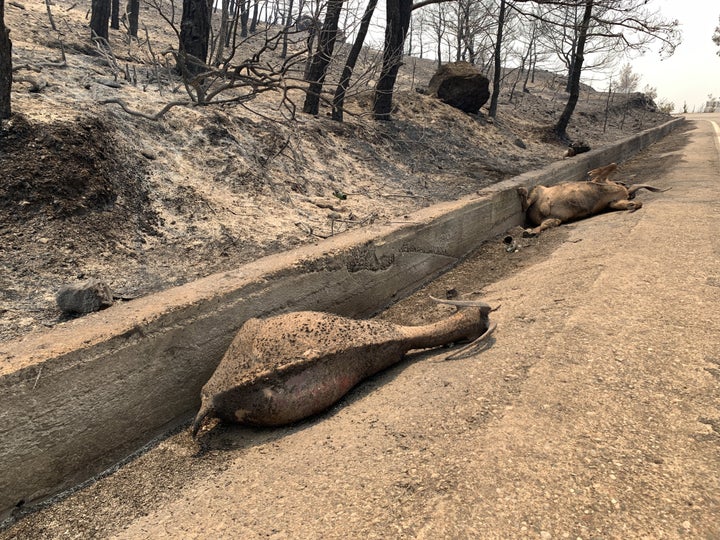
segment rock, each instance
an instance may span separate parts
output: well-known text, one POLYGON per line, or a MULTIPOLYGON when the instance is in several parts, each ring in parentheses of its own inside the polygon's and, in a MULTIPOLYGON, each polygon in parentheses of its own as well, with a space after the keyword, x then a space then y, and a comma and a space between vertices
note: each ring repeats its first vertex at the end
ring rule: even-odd
POLYGON ((628 95, 627 107, 630 108, 644 109, 653 112, 657 112, 658 108, 652 98, 645 94, 640 92, 636 92, 628 95))
POLYGON ((114 80, 106 79, 102 79, 97 81, 98 83, 111 88, 122 88, 122 84, 119 82, 114 80))
POLYGON ((430 95, 438 98, 448 104, 465 112, 476 114, 482 105, 486 103, 490 96, 489 87, 489 80, 483 75, 471 64, 467 62, 446 63, 438 69, 429 82, 428 89, 430 95))
POLYGON ((84 282, 63 286, 56 295, 56 301, 59 307, 64 313, 75 314, 87 314, 108 307, 113 304, 113 294, 109 286, 103 282, 95 279, 91 279, 84 282))
POLYGON ((309 31, 313 27, 317 28, 319 25, 318 21, 310 15, 305 14, 300 17, 297 21, 295 26, 297 31, 309 31))
POLYGON ((572 157, 577 155, 583 153, 590 151, 591 147, 584 142, 574 142, 569 145, 564 157, 572 157))

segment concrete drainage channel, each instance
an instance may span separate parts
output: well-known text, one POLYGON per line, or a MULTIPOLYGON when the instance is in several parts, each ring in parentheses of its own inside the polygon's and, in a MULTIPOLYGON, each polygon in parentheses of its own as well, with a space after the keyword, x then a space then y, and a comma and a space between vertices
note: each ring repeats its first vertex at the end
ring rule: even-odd
POLYGON ((158 436, 187 421, 199 405, 200 389, 213 371, 240 325, 248 318, 295 310, 323 310, 354 317, 369 317, 456 265, 479 245, 523 221, 516 187, 580 180, 589 169, 626 159, 678 127, 684 119, 677 119, 604 148, 512 178, 461 200, 435 205, 409 215, 403 223, 373 226, 290 251, 264 258, 244 266, 99 312, 49 330, 0 345, 0 522, 20 505, 29 505, 92 478, 158 436))

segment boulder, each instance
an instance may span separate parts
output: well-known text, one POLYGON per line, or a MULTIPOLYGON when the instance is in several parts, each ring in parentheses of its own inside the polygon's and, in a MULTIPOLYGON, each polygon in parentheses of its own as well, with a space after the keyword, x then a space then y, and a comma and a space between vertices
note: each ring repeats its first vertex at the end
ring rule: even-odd
POLYGON ((637 92, 629 94, 628 99, 628 107, 632 108, 643 109, 653 112, 657 112, 658 108, 656 104, 653 99, 646 94, 640 92, 637 92))
POLYGON ((564 157, 571 157, 590 151, 591 147, 584 142, 574 142, 568 145, 568 149, 564 155, 564 157))
POLYGON ((320 26, 318 20, 308 14, 303 15, 296 21, 295 26, 297 31, 309 31, 313 26, 316 30, 320 26))
POLYGON ((442 65, 431 79, 428 86, 428 91, 431 96, 436 97, 448 104, 465 112, 476 114, 482 105, 486 103, 490 96, 488 78, 481 74, 476 67, 467 62, 457 62, 442 65))
POLYGON ((91 279, 84 282, 63 286, 56 295, 56 301, 59 307, 64 313, 73 314, 87 314, 108 307, 113 304, 113 294, 109 286, 103 282, 95 279, 91 279))

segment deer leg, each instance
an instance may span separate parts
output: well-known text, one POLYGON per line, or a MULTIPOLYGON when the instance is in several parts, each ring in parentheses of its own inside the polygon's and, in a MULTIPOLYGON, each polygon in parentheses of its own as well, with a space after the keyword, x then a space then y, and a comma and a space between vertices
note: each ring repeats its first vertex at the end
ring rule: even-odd
POLYGON ((541 222, 537 227, 530 229, 525 229, 523 236, 526 237, 532 237, 536 236, 545 230, 551 228, 559 226, 562 223, 560 219, 554 218, 548 218, 541 222))
POLYGON ((526 188, 522 187, 518 187, 517 192, 520 198, 521 206, 523 212, 525 212, 529 206, 528 201, 528 191, 526 188))
POLYGON ((613 210, 626 210, 630 212, 634 212, 642 207, 642 202, 640 201, 620 200, 609 203, 609 208, 613 210))

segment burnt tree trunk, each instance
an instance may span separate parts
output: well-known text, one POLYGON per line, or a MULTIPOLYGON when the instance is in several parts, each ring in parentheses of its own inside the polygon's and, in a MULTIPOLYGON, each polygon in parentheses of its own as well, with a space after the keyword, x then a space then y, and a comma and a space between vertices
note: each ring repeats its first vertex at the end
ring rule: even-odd
POLYGON ((215 57, 214 65, 219 66, 223 58, 224 48, 229 44, 230 24, 230 0, 222 0, 221 15, 221 20, 219 32, 217 40, 217 51, 215 57))
POLYGON ((442 66, 442 41, 438 39, 437 48, 437 69, 440 69, 442 66))
POLYGON ((228 15, 229 19, 228 24, 228 30, 225 35, 225 47, 230 47, 232 42, 234 50, 237 38, 237 29, 239 22, 239 15, 238 0, 228 0, 228 9, 229 7, 228 15))
MULTIPOLYGON (((529 74, 529 68, 528 64, 532 50, 534 42, 535 37, 535 27, 533 26, 529 43, 526 52, 521 56, 521 60, 520 67, 517 78, 513 84, 510 94, 509 101, 512 102, 517 85, 521 78, 526 72, 526 66, 529 74)), ((526 90, 527 84, 527 77, 526 75, 523 90, 526 90)))
POLYGON ((253 13, 249 30, 250 33, 253 34, 257 31, 258 16, 259 10, 259 0, 255 0, 253 6, 253 13))
POLYGON ((528 84, 531 74, 534 74, 537 53, 535 52, 536 46, 533 41, 532 48, 532 53, 530 57, 530 61, 524 82, 522 91, 529 94, 528 84))
POLYGON ((337 35, 339 19, 341 12, 343 0, 329 0, 325 19, 319 35, 318 46, 309 67, 306 79, 309 83, 303 108, 303 112, 314 115, 318 114, 320 97, 328 66, 331 60, 337 35))
POLYGON ((566 130, 579 98, 580 84, 580 79, 584 57, 584 47, 586 42, 587 34, 592 14, 594 0, 586 0, 584 13, 579 32, 577 47, 570 80, 570 93, 568 101, 557 123, 554 127, 554 132, 559 139, 564 140, 568 140, 566 130))
POLYGON ((129 36, 137 38, 138 35, 139 17, 140 0, 129 0, 127 7, 128 15, 128 26, 129 36))
POLYGON ((241 37, 248 37, 248 32, 249 10, 250 9, 249 0, 240 0, 240 15, 241 33, 241 37))
POLYGON ((119 29, 119 22, 120 0, 111 0, 111 9, 110 28, 115 29, 119 29))
POLYGON ((575 64, 576 60, 577 48, 578 43, 573 43, 570 53, 569 64, 567 72, 568 73, 566 86, 565 89, 566 93, 571 91, 571 82, 575 64))
POLYGON ((91 33, 91 37, 96 37, 108 40, 108 29, 111 7, 111 0, 92 0, 91 7, 91 18, 90 23, 91 33))
POLYGON ((342 122, 343 118, 343 110, 345 97, 354 68, 362 48, 371 20, 374 11, 377 5, 377 0, 370 0, 361 21, 357 36, 350 51, 338 86, 334 95, 332 111, 332 119, 338 121, 342 122))
POLYGON ((183 11, 181 20, 180 43, 180 52, 181 62, 190 74, 196 74, 200 72, 207 61, 212 2, 207 0, 183 0, 183 11))
POLYGON ((494 54, 493 90, 489 110, 489 116, 495 118, 497 114, 497 110, 500 90, 500 83, 502 66, 501 65, 501 58, 502 44, 504 25, 505 11, 506 5, 505 0, 501 0, 500 5, 500 9, 498 19, 498 26, 494 54))
POLYGON ((5 25, 4 18, 4 0, 0 0, 0 119, 8 119, 11 115, 11 97, 12 75, 12 43, 9 37, 10 31, 5 25))
POLYGON ((383 63, 379 79, 375 90, 373 111, 375 120, 390 120, 390 115, 392 108, 393 91, 399 69, 401 65, 405 39, 409 27, 412 9, 412 0, 386 0, 386 14, 387 20, 383 56, 383 63))
MULTIPOLYGON (((314 20, 313 23, 308 29, 308 36, 306 42, 306 47, 309 54, 314 47, 314 43, 317 32, 317 25, 314 20)), ((310 55, 306 62, 303 78, 309 81, 310 71, 312 64, 313 57, 310 55)))
POLYGON ((292 18, 293 0, 289 0, 288 14, 285 21, 284 25, 283 38, 282 50, 279 58, 285 59, 287 57, 288 43, 288 35, 290 31, 292 23, 292 18))

